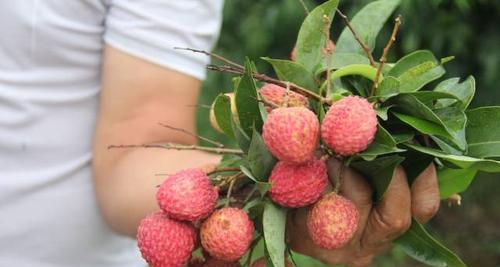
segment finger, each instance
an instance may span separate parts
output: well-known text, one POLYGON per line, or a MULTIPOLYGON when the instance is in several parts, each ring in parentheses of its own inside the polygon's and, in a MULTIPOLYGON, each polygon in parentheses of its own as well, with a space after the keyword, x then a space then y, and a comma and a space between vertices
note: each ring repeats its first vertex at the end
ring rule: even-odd
POLYGON ((421 223, 425 223, 431 219, 437 212, 439 208, 440 204, 440 196, 436 171, 434 164, 431 163, 414 181, 411 187, 411 197, 412 215, 421 223))
POLYGON ((410 190, 404 170, 400 167, 396 168, 392 179, 380 203, 376 204, 369 217, 367 225, 365 229, 361 243, 363 248, 370 249, 377 251, 384 243, 388 243, 406 231, 409 227, 411 223, 411 195, 410 190))

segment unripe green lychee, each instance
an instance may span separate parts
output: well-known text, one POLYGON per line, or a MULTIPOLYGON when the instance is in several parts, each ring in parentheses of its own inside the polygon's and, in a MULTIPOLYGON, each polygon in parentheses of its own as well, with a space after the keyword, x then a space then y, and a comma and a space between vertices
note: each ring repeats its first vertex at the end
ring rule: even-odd
MULTIPOLYGON (((216 120, 215 111, 214 109, 215 101, 211 104, 209 115, 209 120, 212 127, 213 128, 217 131, 221 133, 223 133, 223 132, 216 120)), ((231 111, 232 115, 232 119, 239 125, 239 118, 237 112, 235 101, 234 93, 226 93, 223 95, 225 95, 230 98, 231 111)))
POLYGON ((353 202, 335 193, 331 193, 326 195, 315 204, 309 212, 307 218, 307 226, 309 234, 314 243, 322 248, 333 249, 339 248, 345 245, 353 236, 357 229, 359 221, 359 213, 353 202))
POLYGON ((313 160, 302 164, 292 164, 281 161, 276 164, 273 169, 269 181, 271 188, 269 191, 270 196, 273 201, 283 206, 295 208, 309 205, 317 201, 321 196, 327 184, 328 180, 326 165, 323 160, 313 160))
MULTIPOLYGON (((266 263, 264 258, 261 258, 257 260, 250 266, 253 267, 266 267, 266 263)), ((286 260, 285 265, 285 267, 294 267, 294 266, 290 261, 286 260)))
POLYGON ((229 262, 237 261, 247 250, 252 240, 254 228, 253 223, 245 212, 239 208, 227 207, 216 211, 203 222, 201 226, 200 235, 201 243, 204 249, 214 258, 229 262))
POLYGON ((185 265, 189 259, 195 247, 196 241, 196 232, 193 226, 187 223, 176 221, 167 217, 163 212, 157 212, 148 216, 141 221, 138 228, 137 237, 138 245, 144 259, 153 267, 181 267, 185 265))
POLYGON ((347 156, 353 155, 366 149, 374 139, 377 129, 377 116, 373 107, 366 99, 356 96, 348 96, 334 103, 327 112, 321 126, 321 136, 326 145, 340 155, 347 156))
POLYGON ((212 185, 207 175, 202 171, 198 169, 187 169, 170 176, 159 186, 156 196, 160 208, 172 219, 187 221, 196 221, 208 217, 212 212, 218 198, 218 189, 212 185))
MULTIPOLYGON (((287 92, 286 88, 273 84, 268 83, 263 86, 259 91, 260 95, 267 101, 272 103, 280 107, 308 107, 309 103, 308 99, 304 96, 292 91, 287 92)), ((272 108, 268 106, 266 111, 271 112, 272 108)))
POLYGON ((280 160, 292 163, 303 163, 312 160, 319 141, 319 122, 315 114, 310 110, 304 107, 290 107, 288 108, 278 108, 273 110, 269 115, 263 127, 263 139, 269 150, 272 154, 280 160))

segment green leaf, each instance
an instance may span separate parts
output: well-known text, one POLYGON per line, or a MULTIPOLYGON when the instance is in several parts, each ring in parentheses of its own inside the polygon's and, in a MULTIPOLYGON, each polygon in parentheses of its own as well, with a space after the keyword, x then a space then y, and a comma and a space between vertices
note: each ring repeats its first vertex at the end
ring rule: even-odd
POLYGON ((399 133, 393 133, 392 136, 393 138, 396 142, 398 144, 411 141, 414 137, 414 134, 412 133, 401 132, 399 133))
POLYGON ((378 158, 372 161, 364 161, 354 162, 350 165, 365 175, 370 178, 371 183, 375 189, 375 201, 380 201, 383 197, 392 179, 395 169, 405 158, 395 155, 389 156, 378 158))
POLYGON ((223 94, 221 94, 215 99, 213 108, 216 120, 219 127, 227 136, 234 138, 234 133, 231 124, 232 119, 231 102, 231 98, 223 94))
MULTIPOLYGON (((328 265, 323 263, 316 259, 299 253, 292 250, 291 255, 293 261, 296 265, 294 266, 301 267, 332 267, 332 265, 328 265)), ((334 266, 338 266, 340 265, 336 265, 334 266)))
POLYGON ((247 153, 250 146, 250 142, 251 140, 248 136, 233 119, 231 124, 234 134, 235 138, 238 143, 239 147, 246 153, 247 153))
POLYGON ((478 170, 472 169, 459 169, 443 168, 437 172, 439 184, 440 195, 443 200, 449 197, 453 194, 462 192, 466 190, 474 178, 478 170))
POLYGON ((444 246, 427 232, 423 226, 415 220, 413 220, 411 227, 406 233, 394 242, 407 254, 413 258, 421 262, 432 266, 441 267, 466 267, 465 263, 456 255, 444 246))
POLYGON ((389 132, 380 125, 378 127, 375 138, 366 150, 357 155, 367 161, 373 160, 378 156, 393 153, 402 152, 406 150, 396 148, 396 141, 392 137, 389 132))
POLYGON ((468 156, 463 156, 446 154, 439 150, 419 146, 408 144, 404 144, 408 147, 419 152, 440 158, 460 168, 465 169, 470 168, 486 172, 500 172, 500 161, 485 159, 476 158, 468 156))
POLYGON ((235 102, 239 120, 242 129, 248 136, 252 136, 252 132, 254 128, 260 131, 263 124, 259 108, 259 104, 258 99, 256 85, 252 75, 253 71, 252 63, 247 59, 245 63, 245 73, 242 77, 235 92, 235 102))
POLYGON ((296 44, 296 61, 304 66, 309 71, 313 74, 318 67, 323 56, 321 47, 325 47, 327 41, 323 32, 324 24, 324 20, 323 16, 327 15, 331 22, 334 16, 339 0, 330 0, 320 5, 310 12, 304 21, 299 32, 296 44))
POLYGON ((259 181, 266 181, 276 162, 276 160, 273 156, 269 151, 263 140, 261 135, 256 131, 254 130, 252 139, 249 148, 247 157, 252 173, 256 176, 259 181))
MULTIPOLYGON (((362 9, 352 18, 351 23, 352 26, 359 35, 361 40, 373 50, 375 48, 376 40, 378 34, 391 14, 399 4, 401 0, 378 0, 380 1, 375 1, 367 5, 362 9)), ((336 53, 355 53, 365 55, 363 50, 355 39, 351 31, 346 27, 345 27, 336 43, 336 53)))
POLYGON ((467 112, 468 122, 466 128, 466 133, 468 144, 468 151, 467 155, 480 158, 491 158, 500 157, 500 106, 491 106, 487 107, 483 107, 471 110, 467 112))
POLYGON ((314 78, 313 74, 309 71, 301 64, 293 61, 274 59, 263 57, 262 59, 270 63, 273 67, 279 79, 283 81, 287 81, 295 84, 317 93, 319 88, 314 78))
MULTIPOLYGON (((406 114, 438 125, 438 127, 433 127, 437 132, 433 133, 442 136, 452 141, 459 149, 464 150, 466 149, 465 131, 464 131, 466 120, 465 114, 457 108, 451 107, 437 110, 433 110, 428 106, 419 100, 417 96, 423 94, 402 94, 392 97, 390 103, 394 103, 398 106, 396 108, 406 114), (437 129, 442 128, 446 133, 446 134, 437 129)), ((414 123, 409 125, 420 131, 420 129, 416 128, 414 123)), ((430 130, 432 124, 428 124, 430 130)), ((419 124, 425 124, 423 121, 419 124)))
POLYGON ((436 104, 436 108, 447 107, 457 103, 462 111, 463 111, 468 107, 474 96, 475 92, 475 80, 473 76, 469 76, 466 80, 460 83, 460 78, 453 78, 445 80, 438 84, 434 91, 437 92, 446 92, 454 95, 459 101, 451 99, 446 99, 438 100, 436 104))
POLYGON ((254 182, 255 182, 255 186, 258 191, 259 191, 261 198, 264 197, 267 192, 271 187, 271 184, 266 182, 263 182, 257 178, 255 176, 248 168, 241 164, 240 169, 244 175, 254 182))
POLYGON ((433 135, 448 136, 448 135, 445 129, 441 126, 433 122, 428 121, 426 120, 411 116, 396 112, 392 112, 396 117, 402 121, 415 129, 420 132, 429 135, 433 135))
MULTIPOLYGON (((360 64, 369 65, 370 63, 367 57, 359 54, 353 53, 339 53, 335 52, 332 56, 330 68, 332 70, 339 69, 349 65, 360 64)), ((322 66, 316 71, 315 76, 318 76, 322 74, 326 71, 328 67, 324 59, 321 62, 322 66)))
POLYGON ((390 106, 380 107, 375 108, 375 111, 378 117, 385 121, 389 120, 388 119, 388 112, 391 107, 393 107, 393 105, 388 105, 390 106))
MULTIPOLYGON (((374 81, 376 76, 377 70, 376 68, 369 65, 359 64, 352 64, 354 65, 349 65, 336 70, 332 72, 331 78, 331 82, 341 77, 351 75, 357 75, 362 76, 372 81, 374 81)), ((381 75, 380 80, 384 79, 381 75)))
POLYGON ((285 231, 287 211, 286 209, 279 207, 270 201, 267 201, 265 205, 263 216, 263 223, 265 243, 274 267, 285 267, 285 251, 286 247, 285 240, 285 231))
POLYGON ((400 92, 411 92, 419 90, 428 83, 441 77, 445 72, 444 68, 440 64, 431 52, 426 50, 419 50, 407 55, 399 60, 389 72, 388 75, 397 78, 400 83, 400 92))
POLYGON ((399 92, 400 83, 399 80, 393 77, 389 76, 386 76, 380 83, 375 94, 376 97, 385 98, 397 95, 399 92))

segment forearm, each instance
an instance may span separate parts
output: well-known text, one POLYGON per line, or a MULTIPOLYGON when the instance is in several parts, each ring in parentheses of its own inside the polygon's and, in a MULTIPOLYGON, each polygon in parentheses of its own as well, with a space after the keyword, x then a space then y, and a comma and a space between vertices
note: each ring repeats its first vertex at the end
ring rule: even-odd
POLYGON ((144 149, 140 148, 127 151, 115 151, 111 150, 106 153, 122 153, 113 164, 106 168, 95 162, 94 167, 94 178, 96 189, 97 198, 103 215, 108 224, 117 232, 131 236, 135 236, 136 229, 139 222, 144 216, 158 209, 155 198, 156 187, 166 178, 167 174, 172 174, 182 169, 202 167, 208 164, 214 164, 218 162, 221 157, 214 155, 197 151, 177 151, 153 148, 149 149, 144 149))

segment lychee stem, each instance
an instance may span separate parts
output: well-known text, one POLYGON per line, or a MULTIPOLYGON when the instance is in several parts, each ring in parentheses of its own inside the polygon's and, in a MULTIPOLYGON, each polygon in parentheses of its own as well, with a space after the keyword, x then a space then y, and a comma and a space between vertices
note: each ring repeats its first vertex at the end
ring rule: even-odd
POLYGON ((129 145, 112 145, 108 146, 108 149, 123 148, 158 148, 176 150, 195 150, 209 152, 219 154, 227 154, 240 155, 244 155, 243 151, 238 149, 218 148, 212 147, 208 147, 193 145, 182 145, 170 143, 166 143, 164 144, 149 144, 133 145, 135 144, 129 145))
POLYGON ((226 168, 217 168, 212 171, 208 172, 207 175, 210 175, 223 172, 229 172, 240 171, 240 168, 236 167, 232 168, 234 167, 228 167, 226 168))
POLYGON ((393 44, 396 40, 397 33, 399 28, 401 24, 401 15, 398 15, 396 19, 395 18, 395 22, 391 36, 383 50, 383 54, 379 60, 379 65, 377 69, 377 73, 376 74, 374 83, 371 89, 370 96, 373 96, 375 92, 379 85, 379 81, 382 69, 387 59, 387 56, 390 49, 393 44))
POLYGON ((310 12, 305 2, 303 1, 305 0, 299 0, 299 1, 303 8, 306 15, 309 15, 310 12))
POLYGON ((207 142, 220 148, 223 148, 224 146, 223 144, 205 137, 193 133, 185 129, 176 127, 161 123, 157 123, 161 126, 175 131, 181 132, 183 133, 207 142))
POLYGON ((344 159, 340 159, 340 166, 339 166, 337 175, 333 178, 335 179, 333 192, 337 194, 340 190, 341 182, 342 177, 345 166, 345 164, 344 159))
POLYGON ((225 207, 229 207, 230 203, 230 199, 233 187, 236 180, 237 179, 233 179, 230 183, 227 192, 225 207))
POLYGON ((359 35, 354 29, 351 24, 347 16, 344 14, 338 9, 336 9, 337 14, 343 19, 346 25, 352 33, 357 42, 358 42, 364 51, 368 58, 370 62, 370 65, 374 67, 376 66, 375 61, 371 52, 371 50, 361 39, 359 35))
POLYGON ((174 49, 181 50, 191 51, 192 52, 204 54, 208 56, 212 57, 221 61, 238 69, 243 70, 244 70, 244 66, 243 66, 232 61, 224 57, 214 53, 209 52, 202 50, 195 49, 191 48, 188 48, 174 47, 174 49))

